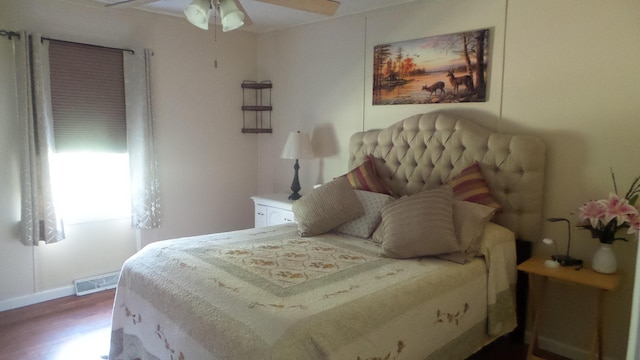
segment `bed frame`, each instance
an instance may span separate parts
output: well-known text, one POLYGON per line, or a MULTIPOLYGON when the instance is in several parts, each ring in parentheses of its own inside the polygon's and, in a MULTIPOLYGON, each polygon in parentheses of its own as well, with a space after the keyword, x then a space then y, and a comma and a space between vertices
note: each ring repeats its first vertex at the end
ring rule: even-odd
MULTIPOLYGON (((431 257, 401 260, 381 257, 379 245, 365 239, 332 231, 308 239, 300 237, 297 224, 282 225, 169 240, 150 244, 125 262, 119 278, 112 323, 111 358, 148 357, 199 359, 223 358, 227 359, 270 358, 275 359, 371 357, 381 354, 399 354, 412 359, 465 358, 489 342, 513 329, 515 323, 511 293, 516 274, 512 233, 494 224, 485 228, 483 243, 484 260, 477 258, 464 265, 431 257)), ((372 154, 380 174, 396 194, 410 194, 445 183, 468 164, 478 161, 495 196, 504 208, 497 221, 525 240, 534 241, 540 231, 544 145, 536 138, 492 133, 467 121, 444 114, 432 113, 408 118, 386 129, 355 134, 351 140, 351 167, 372 154)))
MULTIPOLYGON (((369 154, 374 158, 376 170, 394 194, 406 195, 415 193, 444 184, 463 169, 475 161, 479 162, 484 177, 495 198, 503 207, 493 220, 508 228, 517 235, 518 264, 531 256, 531 242, 538 241, 541 232, 543 187, 545 160, 545 144, 538 138, 526 135, 512 135, 493 132, 481 127, 469 120, 439 112, 434 112, 411 116, 384 129, 356 133, 351 137, 349 147, 349 169, 363 162, 369 154)), ((518 327, 512 334, 517 341, 523 341, 525 325, 528 291, 528 278, 519 272, 517 294, 518 327)))

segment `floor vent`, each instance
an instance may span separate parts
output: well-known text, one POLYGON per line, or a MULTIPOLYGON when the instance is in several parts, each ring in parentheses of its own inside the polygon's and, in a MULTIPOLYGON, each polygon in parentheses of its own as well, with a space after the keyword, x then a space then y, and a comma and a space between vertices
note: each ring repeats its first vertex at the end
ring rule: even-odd
POLYGON ((74 284, 76 295, 79 296, 85 295, 101 291, 115 288, 117 285, 119 277, 119 272, 110 273, 96 276, 92 277, 74 280, 74 284))

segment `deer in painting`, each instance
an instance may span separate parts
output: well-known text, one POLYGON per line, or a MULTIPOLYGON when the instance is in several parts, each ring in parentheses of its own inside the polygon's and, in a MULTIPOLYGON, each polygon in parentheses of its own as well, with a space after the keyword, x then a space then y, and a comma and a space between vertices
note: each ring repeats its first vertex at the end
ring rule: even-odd
POLYGON ((454 93, 458 93, 458 90, 460 85, 464 85, 466 88, 466 92, 472 91, 474 90, 472 77, 469 75, 464 75, 460 77, 455 77, 453 73, 453 71, 448 71, 447 76, 449 79, 450 83, 453 87, 454 89, 454 93))
POLYGON ((442 95, 443 94, 445 93, 444 86, 445 86, 444 82, 440 81, 435 83, 428 87, 426 83, 422 88, 423 91, 427 91, 430 92, 430 96, 433 96, 434 92, 437 96, 437 91, 440 90, 442 95))

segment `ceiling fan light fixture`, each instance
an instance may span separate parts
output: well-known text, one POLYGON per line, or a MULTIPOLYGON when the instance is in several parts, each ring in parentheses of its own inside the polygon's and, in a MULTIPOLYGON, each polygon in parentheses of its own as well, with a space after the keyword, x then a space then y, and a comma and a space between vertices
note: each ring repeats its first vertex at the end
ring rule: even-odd
POLYGON ((238 9, 233 0, 220 0, 219 4, 221 23, 223 28, 223 32, 231 31, 239 28, 244 25, 244 20, 245 16, 243 12, 238 9))
POLYGON ((202 29, 207 30, 211 11, 211 4, 210 0, 193 0, 190 4, 185 7, 184 12, 189 22, 197 27, 202 29))

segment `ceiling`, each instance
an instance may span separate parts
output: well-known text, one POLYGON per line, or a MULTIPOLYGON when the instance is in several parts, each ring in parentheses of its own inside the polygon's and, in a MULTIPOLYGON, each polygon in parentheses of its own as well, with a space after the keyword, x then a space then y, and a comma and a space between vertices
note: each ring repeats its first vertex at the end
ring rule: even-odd
MULTIPOLYGON (((340 0, 340 5, 335 15, 330 17, 292 9, 253 0, 239 0, 253 22, 251 25, 245 25, 241 29, 249 32, 260 33, 316 22, 332 18, 355 14, 411 2, 416 0, 340 0)), ((183 12, 184 7, 189 4, 192 0, 159 0, 145 5, 129 8, 107 8, 111 11, 131 11, 140 10, 183 18, 187 22, 183 12)), ((96 7, 102 7, 109 3, 117 2, 115 0, 67 0, 71 2, 96 7)), ((210 24, 215 21, 219 24, 220 18, 212 14, 210 24)))

